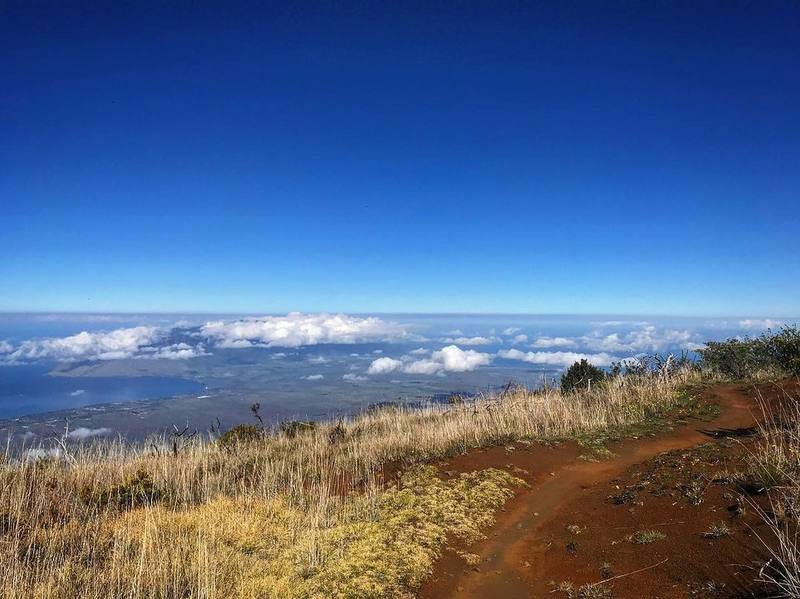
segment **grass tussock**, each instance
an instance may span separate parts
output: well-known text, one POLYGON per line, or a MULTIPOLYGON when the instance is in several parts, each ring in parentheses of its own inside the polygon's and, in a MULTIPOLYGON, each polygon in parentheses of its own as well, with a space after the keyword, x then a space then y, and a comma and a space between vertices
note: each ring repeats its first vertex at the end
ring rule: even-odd
POLYGON ((782 400, 771 405, 761 401, 763 415, 759 424, 760 441, 748 457, 748 467, 743 479, 743 487, 751 493, 759 494, 767 492, 766 502, 759 502, 757 497, 749 500, 750 507, 758 514, 768 530, 767 536, 753 531, 761 541, 768 557, 758 572, 760 580, 770 585, 773 589, 776 597, 800 597, 800 398, 784 393, 782 400))
POLYGON ((0 468, 0 597, 12 596, 23 588, 36 597, 406 597, 418 586, 450 539, 466 545, 477 540, 519 481, 495 469, 444 480, 426 463, 481 447, 525 439, 551 440, 633 425, 659 417, 686 398, 677 390, 697 375, 688 368, 643 375, 613 377, 587 389, 563 395, 555 389, 532 391, 520 388, 470 402, 416 409, 387 408, 338 422, 296 426, 272 434, 250 431, 228 436, 221 442, 193 437, 177 448, 167 439, 134 447, 112 444, 64 446, 47 459, 8 460, 0 468), (397 482, 384 482, 380 475, 389 465, 402 465, 405 472, 397 482))
POLYGON ((631 541, 637 544, 650 544, 662 540, 666 538, 666 534, 655 530, 641 530, 643 531, 638 531, 631 537, 631 541))

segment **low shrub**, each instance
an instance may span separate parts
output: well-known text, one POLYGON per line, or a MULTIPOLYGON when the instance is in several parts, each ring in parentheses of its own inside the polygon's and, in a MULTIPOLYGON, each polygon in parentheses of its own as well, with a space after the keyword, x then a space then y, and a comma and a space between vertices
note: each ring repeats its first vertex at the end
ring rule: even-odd
POLYGON ((140 469, 120 483, 98 493, 93 498, 94 502, 100 504, 115 504, 122 509, 132 509, 154 503, 160 498, 160 492, 156 487, 151 475, 144 469, 140 469))
POLYGON ((605 372, 601 369, 591 364, 584 358, 570 366, 561 378, 561 391, 567 393, 580 389, 587 389, 594 383, 602 382, 606 377, 605 372))
POLYGON ((705 348, 698 350, 704 368, 734 379, 758 378, 765 375, 794 376, 800 375, 800 332, 796 326, 782 328, 779 332, 768 331, 757 338, 746 337, 742 339, 732 338, 725 341, 708 342, 705 348))
POLYGON ((231 448, 243 444, 255 442, 264 439, 264 430, 258 426, 246 424, 240 424, 227 431, 216 440, 223 448, 231 448))
POLYGON ((312 421, 288 421, 280 424, 279 431, 289 438, 294 438, 299 434, 314 430, 316 427, 316 423, 312 421))

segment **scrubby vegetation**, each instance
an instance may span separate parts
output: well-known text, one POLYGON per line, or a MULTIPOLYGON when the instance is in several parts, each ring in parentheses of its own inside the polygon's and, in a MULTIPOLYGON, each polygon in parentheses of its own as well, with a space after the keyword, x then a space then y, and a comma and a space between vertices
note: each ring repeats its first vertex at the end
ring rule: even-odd
POLYGON ((800 332, 796 326, 784 327, 778 332, 768 331, 756 338, 730 339, 720 342, 708 342, 705 349, 698 350, 702 360, 702 366, 706 369, 737 380, 750 379, 778 378, 784 376, 800 376, 800 332))
POLYGON ((554 440, 632 425, 658 416, 683 401, 679 388, 698 375, 688 369, 674 369, 666 375, 651 372, 611 378, 565 395, 559 389, 529 390, 519 387, 469 401, 410 409, 394 406, 333 423, 289 424, 271 433, 262 426, 239 426, 216 439, 184 438, 177 446, 170 437, 134 448, 116 443, 86 445, 65 443, 47 460, 17 459, 0 466, 0 596, 14 596, 20 588, 37 597, 407 597, 429 572, 435 559, 450 541, 465 546, 476 540, 520 481, 493 469, 451 478, 424 464, 481 447, 521 440, 554 440), (400 478, 386 474, 400 470, 400 478))

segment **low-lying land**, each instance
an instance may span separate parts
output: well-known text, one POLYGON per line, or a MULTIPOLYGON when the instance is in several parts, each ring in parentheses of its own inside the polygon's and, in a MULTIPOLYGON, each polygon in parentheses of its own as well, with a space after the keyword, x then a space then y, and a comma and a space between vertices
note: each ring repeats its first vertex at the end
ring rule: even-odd
MULTIPOLYGON (((503 393, 467 402, 412 410, 388 407, 335 423, 291 423, 274 432, 255 426, 237 428, 215 440, 188 439, 180 434, 132 448, 120 444, 60 445, 59 451, 36 459, 8 458, 0 470, 0 596, 52 597, 412 597, 445 553, 479 568, 480 555, 472 552, 509 499, 531 482, 524 468, 489 467, 476 459, 474 467, 451 470, 437 466, 446 460, 463 460, 478 448, 494 447, 509 454, 518 446, 566 446, 570 438, 579 463, 613 462, 614 440, 661 434, 690 419, 714 417, 713 406, 699 389, 732 375, 710 345, 704 366, 682 359, 614 369, 610 375, 575 378, 570 390, 509 388, 503 393)), ((798 445, 786 438, 786 430, 796 430, 796 411, 782 410, 781 427, 763 426, 750 471, 761 467, 778 481, 770 498, 784 507, 779 521, 763 506, 757 511, 780 532, 795 521, 794 496, 783 488, 795 483, 798 445)), ((789 536, 779 562, 774 559, 754 577, 785 585, 790 566, 781 566, 794 549, 789 536)), ((770 376, 791 374, 785 354, 767 364, 770 376)), ((658 545, 658 528, 635 531, 646 545, 658 545)), ((746 376, 761 376, 765 363, 746 376)))

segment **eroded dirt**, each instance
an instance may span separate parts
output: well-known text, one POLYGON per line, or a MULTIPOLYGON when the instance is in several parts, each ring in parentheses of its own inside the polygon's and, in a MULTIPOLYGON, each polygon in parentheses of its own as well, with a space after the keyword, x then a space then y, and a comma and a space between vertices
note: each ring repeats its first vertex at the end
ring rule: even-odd
MULTIPOLYGON (((728 475, 739 467, 752 440, 751 429, 760 413, 754 386, 723 385, 704 391, 704 401, 719 404, 719 415, 709 421, 694 420, 663 433, 608 444, 613 457, 599 461, 586 461, 586 449, 573 442, 551 446, 517 444, 474 452, 439 464, 445 475, 491 467, 506 469, 529 483, 506 506, 484 542, 460 550, 477 556, 469 563, 454 549, 444 554, 418 595, 423 598, 485 598, 577 597, 580 586, 596 583, 595 596, 632 597, 752 596, 763 590, 752 583, 761 548, 751 526, 758 532, 759 520, 737 500, 740 495, 728 475), (640 531, 656 531, 655 540, 644 544, 636 542, 640 531), (728 533, 716 539, 703 534, 711 530, 728 529, 728 533)), ((759 387, 766 401, 775 401, 785 393, 770 384, 759 387)), ((796 381, 782 385, 794 394, 800 389, 796 381)))

